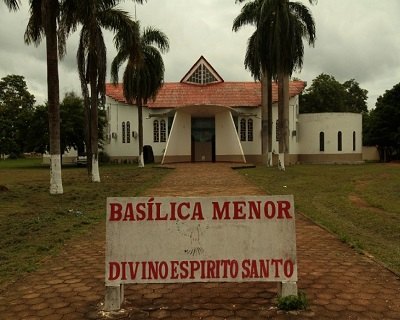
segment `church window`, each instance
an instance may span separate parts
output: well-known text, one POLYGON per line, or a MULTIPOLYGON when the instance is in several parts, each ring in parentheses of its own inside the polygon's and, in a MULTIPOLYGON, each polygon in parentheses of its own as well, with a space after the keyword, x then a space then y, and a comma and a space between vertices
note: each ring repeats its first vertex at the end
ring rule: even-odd
POLYGON ((340 130, 338 133, 338 151, 342 151, 342 133, 340 130))
POLYGON ((211 72, 204 64, 200 64, 198 67, 189 78, 187 81, 191 83, 202 84, 206 84, 216 82, 218 81, 214 75, 211 72))
POLYGON ((125 137, 126 133, 126 126, 125 122, 122 122, 122 143, 126 143, 126 135, 125 137))
POLYGON ((248 119, 247 124, 247 141, 253 141, 253 121, 252 119, 248 119))
POLYGON ((324 132, 320 132, 319 137, 319 148, 321 152, 325 151, 325 145, 324 132))
POLYGON ((166 121, 164 120, 160 120, 160 142, 166 142, 166 121))
POLYGON ((242 118, 240 121, 239 131, 240 137, 240 141, 253 141, 254 133, 253 119, 247 119, 247 120, 242 118))
POLYGON ((159 122, 158 120, 154 120, 153 123, 153 141, 156 142, 160 142, 160 127, 159 122))
POLYGON ((242 141, 246 141, 246 121, 245 119, 241 119, 240 122, 240 140, 242 141))
POLYGON ((130 122, 128 121, 126 125, 126 132, 127 130, 126 137, 126 142, 129 143, 131 142, 131 135, 130 122))
POLYGON ((356 151, 356 133, 357 132, 353 131, 353 151, 356 151))

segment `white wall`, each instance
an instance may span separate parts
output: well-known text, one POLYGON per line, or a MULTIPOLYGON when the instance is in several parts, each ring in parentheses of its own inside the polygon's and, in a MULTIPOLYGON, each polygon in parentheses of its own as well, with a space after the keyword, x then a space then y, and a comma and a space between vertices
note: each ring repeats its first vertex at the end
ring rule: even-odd
POLYGON ((299 114, 299 130, 298 135, 299 143, 299 154, 330 154, 353 153, 362 153, 362 115, 354 113, 316 113, 312 114, 299 114), (325 151, 320 151, 320 132, 324 132, 325 142, 325 151), (342 131, 342 151, 338 151, 338 132, 342 131), (356 131, 356 150, 353 152, 353 131, 356 131))
MULTIPOLYGON (((106 130, 106 135, 107 137, 104 146, 104 150, 109 156, 122 158, 127 157, 138 157, 138 141, 137 134, 138 130, 137 111, 137 107, 120 103, 108 97, 107 98, 106 103, 107 119, 109 124, 106 130), (136 131, 136 139, 132 133, 131 133, 131 139, 130 143, 122 143, 122 122, 129 122, 130 122, 131 131, 136 131), (116 138, 112 136, 114 132, 116 134, 116 138)), ((168 118, 165 114, 170 110, 150 110, 144 106, 143 111, 143 127, 144 145, 151 145, 153 150, 154 156, 162 156, 166 146, 166 142, 161 142, 157 143, 153 142, 153 122, 155 119, 159 120, 164 119, 166 122, 168 130, 168 118)), ((167 140, 168 138, 168 131, 167 133, 167 140)))
POLYGON ((223 111, 225 112, 220 112, 215 115, 216 154, 217 155, 238 155, 243 157, 243 151, 233 120, 232 116, 230 111, 223 111))
POLYGON ((253 141, 251 142, 245 141, 241 141, 242 148, 245 155, 255 155, 259 156, 261 153, 261 108, 234 108, 239 113, 238 118, 238 129, 237 133, 239 136, 239 142, 240 140, 240 120, 243 119, 249 119, 249 118, 253 119, 253 130, 254 128, 253 137, 253 141))
POLYGON ((191 115, 182 111, 178 110, 175 115, 172 127, 171 126, 170 138, 166 147, 165 156, 191 156, 191 115))

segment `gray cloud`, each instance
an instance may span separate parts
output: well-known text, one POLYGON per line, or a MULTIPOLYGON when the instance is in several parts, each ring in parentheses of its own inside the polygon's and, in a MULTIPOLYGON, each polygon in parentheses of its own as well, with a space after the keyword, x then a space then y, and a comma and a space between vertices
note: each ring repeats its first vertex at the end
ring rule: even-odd
MULTIPOLYGON (((306 46, 303 70, 294 75, 309 82, 322 72, 334 75, 339 82, 353 78, 357 80, 361 86, 369 91, 369 106, 373 107, 377 97, 400 81, 400 37, 398 33, 400 26, 398 15, 400 11, 400 0, 319 0, 318 4, 310 7, 316 21, 317 39, 314 49, 306 46)), ((240 11, 241 5, 235 5, 235 0, 149 0, 146 5, 136 7, 136 14, 143 27, 152 25, 165 32, 170 39, 171 51, 165 55, 166 81, 179 81, 198 58, 203 54, 226 81, 252 81, 249 73, 244 69, 243 62, 248 38, 254 29, 247 27, 234 34, 231 29, 233 20, 240 11)), ((46 59, 44 46, 26 46, 22 40, 28 18, 28 7, 24 1, 21 12, 9 13, 2 0, 0 3, 0 77, 10 74, 20 74, 25 76, 29 88, 39 102, 45 101, 47 96, 46 77, 46 59)), ((68 54, 60 63, 60 87, 61 95, 72 90, 79 92, 80 88, 76 67, 76 51, 79 34, 75 33, 68 41, 68 54)), ((115 56, 111 33, 105 31, 105 36, 108 46, 108 62, 115 56)), ((127 1, 121 6, 133 16, 135 15, 135 5, 131 2, 127 1)), ((308 5, 308 0, 301 1, 308 5)))

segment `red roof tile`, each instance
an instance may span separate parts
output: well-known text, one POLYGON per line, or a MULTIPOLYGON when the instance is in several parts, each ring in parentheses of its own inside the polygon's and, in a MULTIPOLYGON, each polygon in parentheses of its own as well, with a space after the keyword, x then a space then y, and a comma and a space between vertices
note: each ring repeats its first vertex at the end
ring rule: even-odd
MULTIPOLYGON (((259 82, 225 82, 216 84, 200 85, 182 83, 165 83, 160 90, 155 100, 148 100, 148 108, 177 108, 192 105, 214 105, 230 107, 256 107, 261 105, 261 90, 259 82)), ((106 84, 106 95, 119 102, 126 103, 123 94, 122 84, 115 85, 111 84, 106 84)), ((304 90, 306 83, 302 81, 292 81, 290 84, 290 98, 299 94, 304 90)), ((273 102, 278 102, 278 89, 275 83, 273 85, 273 102)))

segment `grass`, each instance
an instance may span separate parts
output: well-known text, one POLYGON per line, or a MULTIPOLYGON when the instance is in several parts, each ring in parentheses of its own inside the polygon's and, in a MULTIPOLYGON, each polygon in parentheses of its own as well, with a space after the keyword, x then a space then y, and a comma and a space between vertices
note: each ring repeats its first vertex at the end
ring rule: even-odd
POLYGON ((24 272, 29 272, 35 270, 43 259, 48 256, 57 253, 67 240, 83 234, 100 223, 104 222, 106 196, 139 196, 145 190, 168 172, 147 166, 143 169, 139 169, 136 165, 117 165, 100 167, 102 183, 92 183, 88 181, 86 168, 67 167, 62 170, 63 179, 64 195, 49 196, 49 168, 41 166, 39 159, 23 159, 19 160, 0 160, 0 287, 24 272))
POLYGON ((300 165, 288 167, 284 173, 274 168, 259 167, 240 171, 252 181, 259 185, 269 194, 293 194, 297 210, 337 235, 342 240, 358 250, 367 252, 383 263, 395 272, 400 273, 400 166, 384 164, 367 164, 363 165, 300 165))

